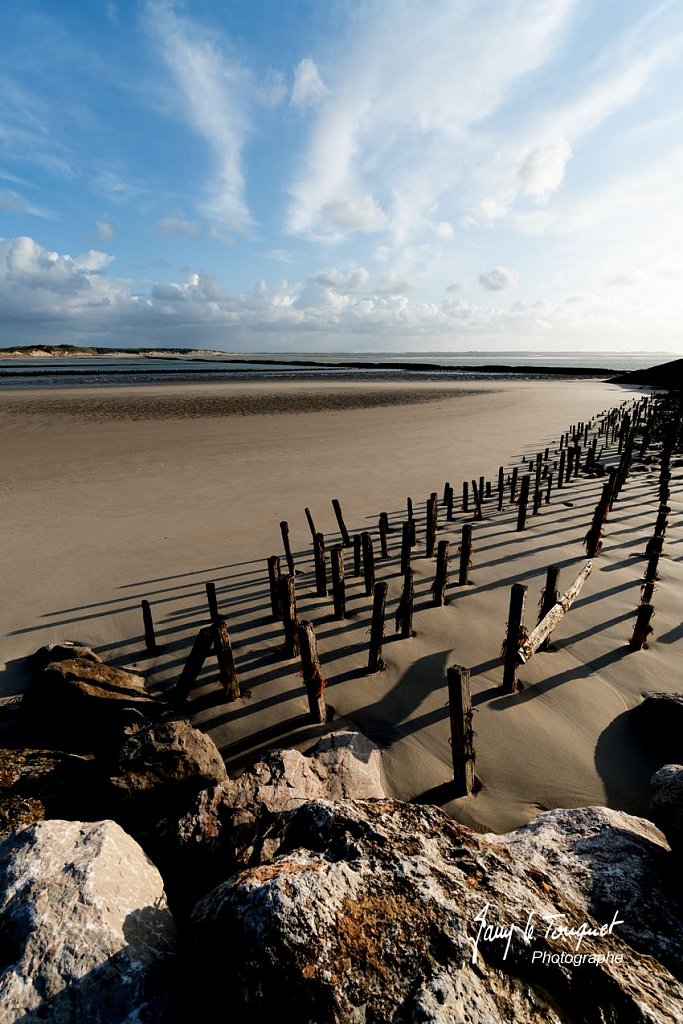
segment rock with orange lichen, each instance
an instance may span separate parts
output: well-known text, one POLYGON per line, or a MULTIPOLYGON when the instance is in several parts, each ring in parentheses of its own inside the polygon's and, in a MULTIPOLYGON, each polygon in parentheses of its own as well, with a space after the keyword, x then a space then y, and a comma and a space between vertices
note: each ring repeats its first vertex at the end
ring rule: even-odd
MULTIPOLYGON (((467 1022, 472 1024, 623 1021, 659 1024, 683 1018, 683 996, 673 957, 669 969, 632 944, 619 924, 621 907, 592 902, 591 890, 624 895, 616 877, 638 858, 654 869, 640 906, 628 909, 647 918, 651 933, 661 928, 666 944, 681 936, 681 913, 662 868, 662 858, 671 857, 663 838, 649 822, 602 808, 546 812, 537 821, 545 820, 545 847, 532 832, 528 840, 540 850, 538 856, 524 855, 524 828, 508 836, 480 836, 449 818, 437 808, 379 799, 339 802, 311 801, 291 812, 285 821, 278 854, 271 862, 243 871, 198 902, 191 917, 197 956, 193 972, 195 988, 210 1004, 230 992, 231 1021, 259 1024, 285 1019, 302 1024, 389 1024, 467 1022), (555 862, 549 852, 552 832, 563 854, 555 862), (615 875, 613 888, 598 885, 599 872, 615 875), (588 931, 580 940, 565 929, 588 931)), ((637 931, 637 922, 630 920, 630 935, 637 931)))

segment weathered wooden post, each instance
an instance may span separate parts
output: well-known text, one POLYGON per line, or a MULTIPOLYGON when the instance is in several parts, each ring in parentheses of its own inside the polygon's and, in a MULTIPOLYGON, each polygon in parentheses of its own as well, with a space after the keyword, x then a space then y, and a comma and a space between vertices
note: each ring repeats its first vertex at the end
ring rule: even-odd
POLYGON ((335 618, 339 620, 345 619, 345 579, 343 549, 343 545, 336 545, 331 548, 331 560, 332 580, 333 598, 335 618))
POLYGON ((540 487, 538 487, 534 490, 532 510, 532 515, 537 516, 539 513, 542 497, 542 493, 540 487))
POLYGON ((552 472, 548 474, 547 483, 547 487, 545 497, 545 504, 549 504, 550 502, 552 487, 554 478, 554 474, 552 472))
POLYGON ((361 575, 361 552, 362 540, 360 534, 355 534, 353 540, 354 557, 353 570, 353 574, 356 578, 361 575))
POLYGON ((325 703, 324 694, 326 683, 321 671, 314 628, 312 622, 303 619, 296 627, 297 637, 301 660, 303 681, 306 688, 310 712, 312 721, 317 724, 322 724, 328 721, 328 711, 325 703))
POLYGON ((498 496, 497 507, 498 511, 503 511, 505 475, 504 472, 504 467, 500 465, 498 472, 497 494, 498 496))
POLYGON ((517 521, 517 531, 523 531, 526 525, 527 511, 530 483, 531 478, 529 474, 525 474, 522 478, 521 482, 517 521))
POLYGON ((650 622, 654 614, 654 609, 652 605, 643 603, 639 607, 635 626, 629 644, 632 649, 639 650, 645 646, 649 635, 653 632, 650 622))
POLYGON ((372 595, 375 581, 375 572, 373 546, 371 536, 368 531, 364 531, 361 535, 363 552, 363 572, 365 584, 365 592, 367 596, 372 595))
POLYGON ((459 571, 458 584, 462 586, 468 584, 469 571, 472 564, 472 527, 470 523, 465 523, 462 529, 462 533, 460 549, 459 571))
POLYGON ((384 668, 384 663, 382 659, 382 646, 385 609, 388 584, 384 581, 375 583, 374 592, 368 670, 371 674, 377 672, 384 668))
POLYGON ((316 533, 314 539, 314 553, 316 584, 316 593, 318 597, 323 597, 327 596, 327 579, 326 556, 324 538, 323 533, 316 533))
POLYGON ((401 573, 405 575, 410 567, 411 559, 411 525, 410 521, 403 522, 402 531, 401 562, 401 573))
POLYGON ((238 699, 241 695, 228 628, 225 619, 219 616, 213 623, 214 633, 214 648, 219 669, 219 677, 226 696, 231 700, 238 699))
POLYGON ((463 481, 462 490, 462 512, 469 512, 468 482, 467 481, 463 481))
POLYGON ((157 654, 159 649, 157 644, 153 620, 150 603, 143 599, 141 602, 145 640, 145 644, 146 650, 149 655, 153 655, 157 654))
POLYGON ((191 650, 174 690, 174 701, 181 705, 186 701, 191 689, 195 683, 214 642, 214 626, 205 626, 200 629, 195 639, 191 650))
POLYGON ((343 518, 341 507, 338 499, 333 499, 332 504, 340 531, 344 547, 349 547, 351 544, 351 540, 343 518))
POLYGON ((648 557, 655 553, 661 555, 663 547, 664 537, 656 534, 648 540, 646 547, 645 552, 648 557))
POLYGON ((407 509, 408 521, 410 525, 410 543, 413 548, 416 544, 416 523, 414 515, 412 499, 408 496, 407 501, 407 509))
POLYGON ((472 494, 475 507, 475 513, 474 518, 477 520, 483 520, 483 516, 481 495, 479 489, 475 480, 473 478, 472 483, 472 494))
POLYGON ((387 558, 389 557, 387 545, 387 520, 388 518, 386 513, 381 513, 379 519, 378 527, 379 531, 380 547, 381 558, 387 558))
POLYGON ((444 485, 443 498, 443 503, 446 507, 448 503, 448 496, 450 489, 450 483, 446 482, 444 485))
POLYGON ((454 491, 453 487, 449 485, 449 490, 447 500, 447 521, 453 521, 454 505, 454 491))
POLYGON ((649 557, 644 578, 646 582, 655 582, 658 578, 658 564, 660 556, 656 551, 649 557))
POLYGON ((310 510, 306 507, 304 510, 313 542, 315 542, 316 530, 312 516, 310 510))
POLYGON ((436 501, 433 494, 428 500, 426 504, 426 543, 425 554, 428 558, 433 557, 436 537, 437 522, 436 511, 436 501))
POLYGON ((541 646, 543 642, 571 608, 573 603, 581 591, 592 570, 593 562, 589 560, 568 589, 556 602, 533 630, 520 645, 516 653, 517 660, 521 664, 525 664, 541 646))
POLYGON ((281 577, 280 568, 280 560, 278 556, 274 555, 268 558, 268 568, 270 595, 272 615, 277 619, 282 619, 279 582, 281 577))
POLYGON ((289 574, 293 576, 295 575, 295 570, 294 561, 291 549, 289 534, 289 527, 287 521, 280 521, 280 527, 289 574))
POLYGON ((565 481, 568 485, 571 480, 573 474, 574 462, 575 449, 573 447, 567 449, 567 455, 566 470, 565 481))
POLYGON ((414 635, 412 627, 414 596, 414 569, 408 568, 404 575, 404 582, 401 596, 396 613, 396 632, 400 631, 402 639, 410 638, 414 635))
MULTIPOLYGON (((560 571, 558 566, 549 566, 547 569, 545 585, 542 593, 538 621, 541 622, 559 599, 560 595, 557 587, 560 571)), ((547 651, 549 647, 550 637, 550 632, 539 646, 539 650, 543 651, 547 651)))
POLYGON ((664 504, 660 504, 654 530, 654 534, 657 536, 664 536, 668 525, 668 516, 671 511, 671 507, 664 504))
POLYGON ((557 481, 557 489, 563 489, 564 481, 566 462, 566 449, 562 448, 560 452, 560 456, 557 481))
POLYGON ((649 582, 644 582, 641 586, 641 604, 647 604, 651 603, 655 587, 654 580, 649 582))
POLYGON ((295 658, 299 654, 298 640, 296 631, 297 621, 295 582, 294 575, 281 576, 279 587, 285 637, 284 652, 286 658, 295 658))
POLYGON ((582 450, 580 445, 576 443, 574 450, 574 470, 573 472, 574 478, 578 478, 579 473, 581 464, 581 460, 582 450))
POLYGON ((484 495, 487 500, 492 497, 492 488, 491 481, 486 480, 484 484, 484 495))
POLYGON ((219 615, 215 583, 211 582, 206 582, 205 586, 209 611, 209 615, 212 622, 216 622, 220 616, 219 615))
POLYGON ((518 671, 519 665, 517 654, 523 635, 524 614, 527 590, 526 585, 516 583, 512 585, 504 656, 503 689, 506 693, 515 693, 518 688, 518 671))
POLYGON ((517 487, 519 471, 519 467, 514 465, 512 472, 510 486, 510 504, 515 502, 517 487))
POLYGON ((469 669, 461 666, 452 666, 447 669, 451 734, 451 741, 454 783, 457 796, 467 796, 473 792, 475 755, 473 743, 472 713, 469 669))
POLYGON ((543 463, 542 453, 537 453, 536 457, 535 466, 535 490, 540 490, 541 478, 542 467, 543 463))
POLYGON ((438 545, 436 573, 432 588, 433 597, 433 601, 436 606, 441 606, 447 604, 445 593, 448 582, 449 544, 449 540, 441 540, 438 545))

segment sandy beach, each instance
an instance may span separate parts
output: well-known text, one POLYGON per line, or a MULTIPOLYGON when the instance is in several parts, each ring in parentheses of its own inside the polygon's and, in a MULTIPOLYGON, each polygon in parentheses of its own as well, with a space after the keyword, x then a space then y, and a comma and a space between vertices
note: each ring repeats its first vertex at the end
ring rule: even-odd
POLYGON ((604 548, 579 599, 554 635, 550 652, 537 654, 521 671, 522 693, 502 697, 500 656, 512 583, 528 584, 527 624, 533 626, 547 565, 559 565, 561 591, 571 583, 586 560, 582 544, 602 483, 582 476, 560 491, 517 533, 515 506, 487 503, 483 522, 475 523, 471 586, 456 586, 461 512, 448 524, 441 506, 438 539, 450 540, 451 572, 447 607, 430 606, 435 561, 424 557, 424 500, 450 480, 458 498, 463 480, 493 475, 557 443, 563 430, 642 393, 599 381, 493 381, 395 385, 324 383, 165 385, 148 388, 30 390, 0 393, 5 596, 1 688, 4 696, 20 692, 27 681, 24 658, 42 644, 64 638, 83 641, 118 666, 138 666, 160 692, 175 682, 199 627, 208 621, 204 583, 215 581, 221 611, 228 620, 244 697, 225 704, 214 661, 208 661, 190 705, 196 723, 211 734, 233 771, 274 745, 306 747, 326 728, 309 724, 299 664, 282 658, 282 627, 270 614, 266 559, 283 551, 278 522, 288 520, 296 562, 298 614, 314 622, 335 727, 350 722, 381 744, 387 787, 394 797, 439 803, 459 820, 482 831, 507 831, 533 818, 539 809, 604 804, 640 815, 647 809, 649 777, 661 762, 644 748, 628 714, 646 689, 680 690, 683 584, 680 526, 681 484, 674 471, 671 516, 655 599, 654 639, 647 650, 632 653, 628 647, 644 564, 642 555, 657 512, 656 469, 636 464, 606 526, 604 548), (378 578, 389 581, 383 673, 366 674, 371 601, 346 558, 348 621, 335 621, 331 598, 316 598, 310 536, 303 509, 308 506, 328 545, 339 539, 330 499, 339 498, 349 531, 373 530, 378 578), (471 668, 478 795, 457 800, 444 799, 443 785, 452 777, 445 669, 453 663, 471 668), (395 638, 393 620, 401 586, 399 548, 407 495, 413 498, 417 516, 415 638, 395 638), (161 651, 153 660, 145 656, 140 599, 151 601, 161 651), (383 510, 390 516, 389 559, 379 559, 377 520, 383 510))

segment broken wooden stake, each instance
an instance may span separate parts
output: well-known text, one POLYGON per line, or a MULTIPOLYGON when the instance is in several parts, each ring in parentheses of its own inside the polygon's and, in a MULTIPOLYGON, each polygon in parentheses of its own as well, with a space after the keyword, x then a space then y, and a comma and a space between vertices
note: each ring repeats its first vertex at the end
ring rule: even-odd
POLYGON ((214 648, 219 669, 219 678, 227 698, 231 700, 238 699, 241 695, 228 628, 224 618, 218 617, 213 624, 214 634, 214 648))
POLYGON ((297 632, 296 634, 297 618, 296 603, 295 580, 292 574, 280 577, 280 597, 282 612, 282 618, 285 636, 284 652, 286 658, 295 658, 299 653, 297 632))
POLYGON ((412 568, 408 568, 404 575, 404 581, 402 593, 396 613, 396 632, 400 631, 402 639, 410 638, 414 635, 412 627, 414 596, 414 572, 412 568))
POLYGON ((154 655, 158 653, 158 647, 156 639, 154 626, 150 603, 143 599, 141 605, 143 620, 146 650, 149 655, 154 655))
POLYGON ((321 671, 317 647, 317 643, 313 625, 309 620, 302 620, 296 628, 301 660, 303 681, 306 688, 310 712, 312 721, 317 724, 322 724, 328 721, 328 711, 325 703, 324 694, 326 683, 321 671))
POLYGON ((474 771, 475 755, 473 743, 472 712, 469 669, 462 666, 448 667, 447 674, 450 718, 453 776, 457 796, 466 796, 472 794, 474 787, 474 771))
POLYGON ((324 537, 322 533, 316 533, 314 537, 314 552, 316 587, 316 593, 318 597, 327 597, 327 570, 324 537))
POLYGON ((174 699, 179 704, 184 703, 195 683, 214 642, 215 631, 213 626, 207 626, 201 628, 198 632, 189 655, 176 685, 174 693, 174 699))
POLYGON ((278 556, 274 555, 268 558, 268 568, 270 595, 272 615, 278 619, 282 619, 279 582, 281 577, 280 568, 280 560, 278 556))
MULTIPOLYGON (((538 623, 542 622, 545 617, 559 600, 560 594, 557 588, 560 570, 558 566, 549 566, 547 570, 545 585, 542 593, 538 623)), ((548 650, 550 639, 550 631, 546 637, 539 646, 539 650, 546 651, 548 650)))
POLYGON ((438 543, 436 575, 432 587, 433 601, 436 606, 441 606, 447 604, 445 593, 448 582, 449 544, 449 540, 443 540, 438 543))
POLYGON ((333 499, 332 504, 340 531, 344 547, 349 547, 351 544, 351 540, 343 518, 341 507, 338 499, 333 499))
POLYGON ((280 526, 283 543, 289 574, 293 576, 295 575, 295 568, 289 537, 289 527, 287 521, 281 521, 280 526))
POLYGON ((517 663, 525 664, 538 649, 543 642, 556 627, 575 601, 592 570, 593 563, 589 560, 570 587, 552 607, 516 652, 517 663))
POLYGON ((368 666, 369 673, 376 673, 385 667, 382 658, 382 646, 384 626, 384 619, 388 584, 383 580, 374 585, 374 593, 368 666))
POLYGON ((637 615, 636 623, 629 644, 632 649, 639 650, 645 646, 649 635, 653 632, 650 622, 654 614, 654 607, 650 604, 645 603, 640 605, 637 615))
POLYGON ((331 561, 332 583, 334 610, 335 618, 339 620, 345 619, 345 579, 343 549, 343 545, 336 545, 331 548, 331 561))
POLYGON ((512 694, 518 690, 518 676, 519 663, 517 655, 522 641, 524 625, 524 614, 527 590, 526 585, 516 583, 512 585, 504 653, 503 688, 504 692, 512 694))

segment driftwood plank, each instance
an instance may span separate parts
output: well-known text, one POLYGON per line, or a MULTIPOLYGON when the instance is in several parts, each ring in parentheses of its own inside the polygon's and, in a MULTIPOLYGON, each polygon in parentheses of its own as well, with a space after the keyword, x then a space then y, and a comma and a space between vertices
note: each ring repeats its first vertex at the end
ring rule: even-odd
POLYGON ((568 612, 591 572, 593 563, 589 560, 579 574, 574 582, 533 631, 525 642, 520 647, 517 653, 517 659, 520 664, 525 664, 538 649, 545 639, 556 627, 564 616, 568 612))

